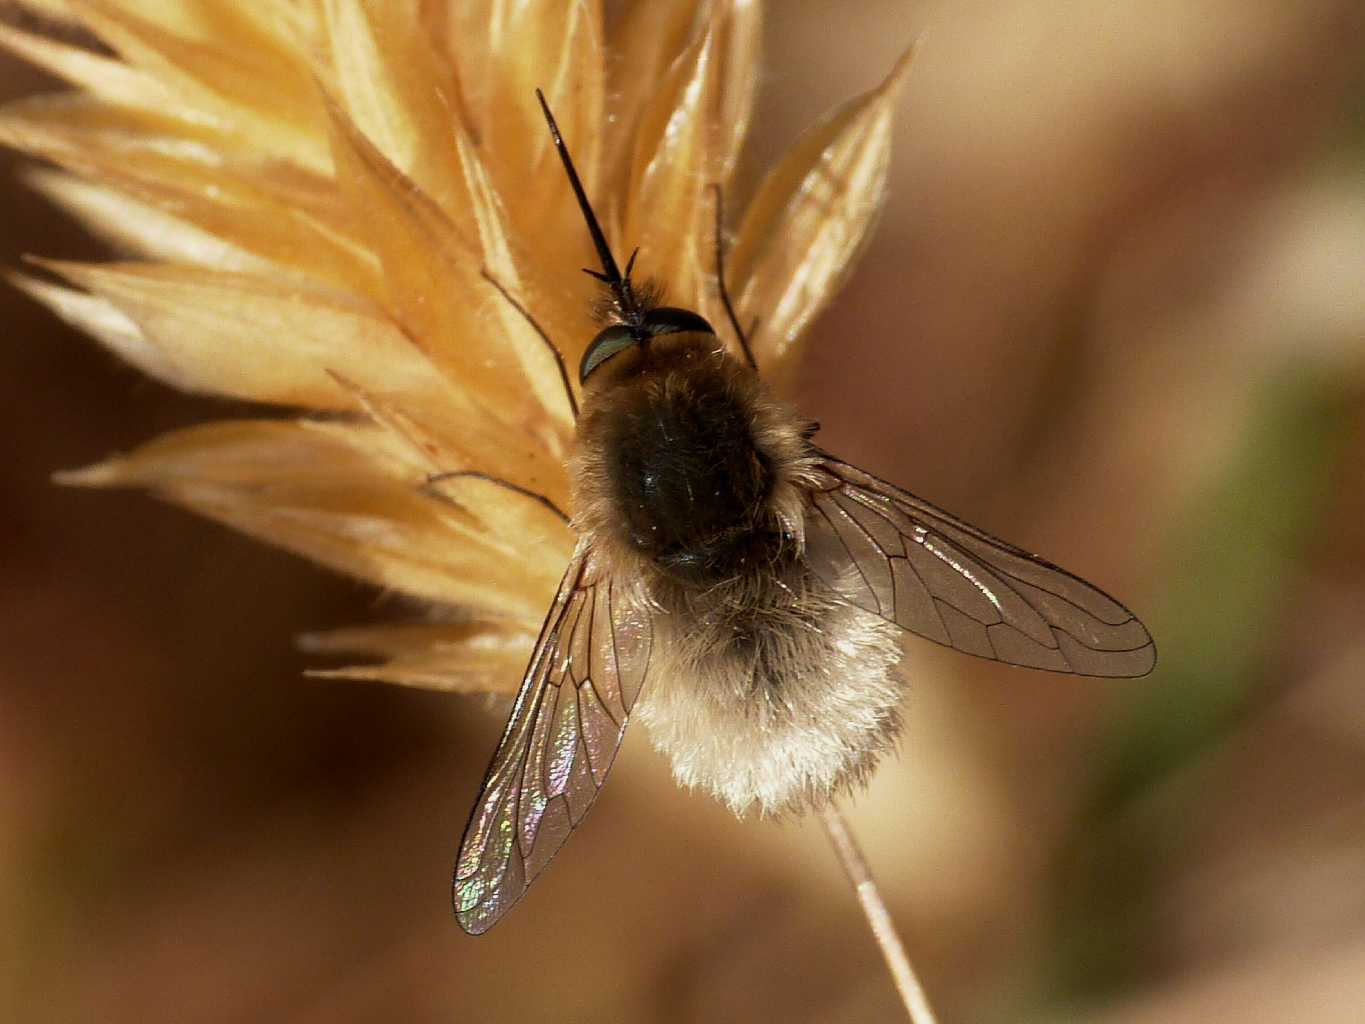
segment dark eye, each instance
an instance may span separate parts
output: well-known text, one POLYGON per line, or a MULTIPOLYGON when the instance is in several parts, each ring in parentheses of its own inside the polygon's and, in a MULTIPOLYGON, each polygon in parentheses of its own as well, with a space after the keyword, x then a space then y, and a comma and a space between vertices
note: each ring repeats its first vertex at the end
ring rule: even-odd
POLYGON ((637 343, 637 337, 631 328, 625 325, 618 324, 607 327, 596 336, 585 352, 580 365, 580 382, 585 383, 589 375, 604 362, 625 349, 637 343))
POLYGON ((649 310, 644 316, 643 327, 651 335, 657 335, 684 332, 698 332, 710 334, 715 333, 710 324, 697 313, 684 309, 669 307, 659 307, 649 310))
POLYGON ((585 383, 591 373, 610 358, 640 341, 642 334, 644 338, 683 332, 715 333, 710 324, 697 313, 680 308, 658 307, 646 312, 639 328, 632 328, 623 324, 616 324, 603 329, 589 345, 580 364, 580 382, 585 383))

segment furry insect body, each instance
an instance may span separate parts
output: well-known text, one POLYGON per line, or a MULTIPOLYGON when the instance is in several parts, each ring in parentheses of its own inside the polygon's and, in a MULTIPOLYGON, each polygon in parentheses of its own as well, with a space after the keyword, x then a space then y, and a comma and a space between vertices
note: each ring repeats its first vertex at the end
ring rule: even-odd
MULTIPOLYGON (((518 696, 465 830, 451 888, 456 917, 471 934, 487 931, 513 906, 589 812, 618 751, 629 720, 639 714, 682 783, 707 789, 734 809, 781 813, 814 807, 863 780, 897 734, 899 635, 902 629, 973 655, 1027 667, 1097 676, 1144 676, 1155 664, 1155 646, 1141 622, 1119 602, 1065 570, 994 537, 812 445, 813 428, 767 389, 726 292, 719 241, 717 283, 745 362, 727 356, 711 325, 695 311, 654 305, 658 294, 632 283, 633 258, 620 271, 543 96, 546 121, 599 257, 607 323, 585 350, 579 368, 582 402, 571 465, 577 545, 537 639, 518 696)), ((563 357, 547 339, 569 389, 563 357)))
POLYGON ((587 383, 573 462, 575 527, 617 579, 636 580, 634 599, 653 611, 659 660, 638 713, 682 783, 707 789, 739 813, 756 804, 763 813, 782 813, 811 806, 863 779, 897 732, 899 689, 891 674, 899 656, 898 631, 883 619, 850 605, 804 561, 806 491, 818 460, 808 446, 808 426, 791 407, 775 398, 752 370, 725 353, 715 335, 699 331, 666 335, 621 353, 602 365, 587 383))

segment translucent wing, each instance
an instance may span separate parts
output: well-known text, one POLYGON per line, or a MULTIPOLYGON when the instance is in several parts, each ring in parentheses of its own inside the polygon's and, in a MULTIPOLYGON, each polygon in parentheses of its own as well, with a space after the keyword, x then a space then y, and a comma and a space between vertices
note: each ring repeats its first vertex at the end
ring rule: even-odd
POLYGON ((512 907, 588 813, 616 755, 631 710, 644 683, 652 648, 652 628, 647 613, 625 600, 609 576, 600 572, 591 553, 581 543, 570 563, 537 641, 521 688, 464 833, 452 883, 452 899, 459 924, 472 935, 486 932, 512 907))
POLYGON ((1091 676, 1134 677, 1147 674, 1155 666, 1156 648, 1146 628, 1130 611, 1102 591, 1051 563, 997 539, 890 484, 822 452, 817 484, 810 493, 807 521, 807 559, 815 574, 842 592, 848 601, 926 638, 967 653, 1015 665, 1091 676))

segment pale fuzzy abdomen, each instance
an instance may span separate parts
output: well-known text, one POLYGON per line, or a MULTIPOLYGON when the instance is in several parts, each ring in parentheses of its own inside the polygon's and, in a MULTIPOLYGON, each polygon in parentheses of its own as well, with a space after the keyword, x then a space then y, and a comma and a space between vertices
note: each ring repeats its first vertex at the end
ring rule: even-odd
POLYGON ((770 393, 750 368, 725 355, 714 335, 665 335, 611 358, 587 384, 573 460, 575 524, 617 579, 631 582, 654 624, 654 651, 641 701, 635 710, 682 784, 706 789, 739 813, 756 804, 763 813, 778 814, 817 806, 863 780, 898 733, 899 686, 892 673, 900 655, 898 627, 838 599, 834 590, 808 572, 802 559, 807 476, 814 461, 805 420, 770 393))
POLYGON ((899 731, 900 686, 893 671, 900 657, 899 630, 880 618, 841 601, 797 564, 784 582, 775 582, 732 602, 714 591, 694 601, 676 593, 662 600, 667 611, 656 616, 656 649, 663 657, 651 670, 651 682, 637 713, 648 729, 655 747, 671 758, 676 779, 685 786, 706 789, 740 815, 755 805, 762 814, 781 814, 821 806, 831 797, 864 782, 879 756, 892 746, 899 731))

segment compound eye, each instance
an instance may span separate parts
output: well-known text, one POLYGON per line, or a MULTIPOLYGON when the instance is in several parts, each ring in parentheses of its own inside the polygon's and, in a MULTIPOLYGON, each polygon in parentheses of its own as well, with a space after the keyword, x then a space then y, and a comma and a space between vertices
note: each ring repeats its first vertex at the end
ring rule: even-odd
POLYGON ((592 372, 603 363, 638 342, 633 330, 625 325, 617 324, 608 327, 598 333, 585 352, 580 365, 580 382, 585 383, 592 372))
POLYGON ((693 311, 670 307, 656 307, 645 314, 642 326, 651 336, 684 332, 697 332, 715 335, 714 329, 705 319, 693 311))

